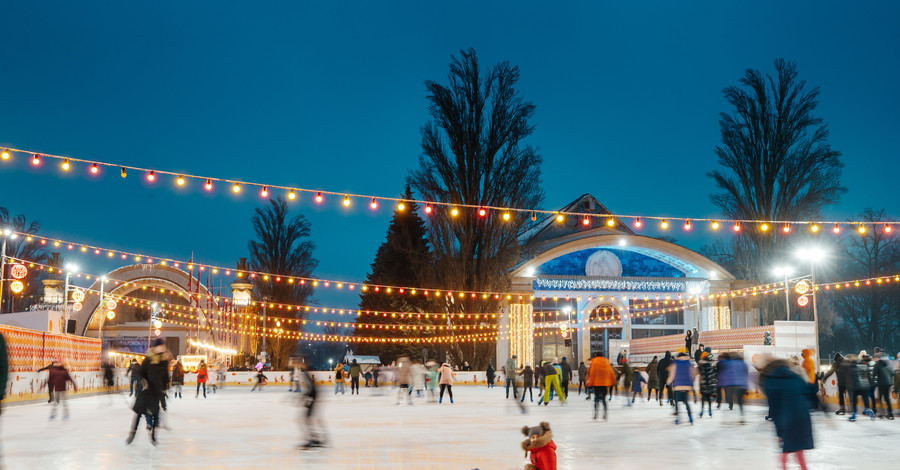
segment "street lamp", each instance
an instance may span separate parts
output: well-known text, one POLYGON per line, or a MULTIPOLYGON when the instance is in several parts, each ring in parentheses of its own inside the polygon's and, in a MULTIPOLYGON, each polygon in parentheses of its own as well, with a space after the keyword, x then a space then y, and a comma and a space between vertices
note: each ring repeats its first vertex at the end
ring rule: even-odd
POLYGON ((784 281, 786 310, 787 320, 790 321, 790 313, 789 290, 788 277, 793 274, 793 269, 789 267, 785 266, 779 266, 774 269, 775 274, 783 277, 784 281))
POLYGON ((70 313, 68 307, 68 296, 70 277, 73 272, 77 273, 78 269, 77 265, 72 264, 68 264, 65 266, 66 272, 65 282, 64 289, 64 295, 63 304, 64 316, 66 320, 66 330, 68 327, 68 322, 70 319, 70 313))
POLYGON ((12 231, 8 228, 7 228, 2 231, 3 236, 2 245, 2 250, 0 250, 0 313, 2 313, 2 296, 4 288, 3 280, 4 272, 5 272, 6 256, 7 239, 12 235, 12 231))
POLYGON ((810 265, 812 289, 815 335, 816 357, 816 367, 818 369, 820 352, 819 347, 819 334, 818 329, 817 306, 816 284, 815 277, 815 264, 822 261, 826 256, 825 252, 819 247, 813 247, 799 250, 796 255, 801 259, 809 261, 810 265))

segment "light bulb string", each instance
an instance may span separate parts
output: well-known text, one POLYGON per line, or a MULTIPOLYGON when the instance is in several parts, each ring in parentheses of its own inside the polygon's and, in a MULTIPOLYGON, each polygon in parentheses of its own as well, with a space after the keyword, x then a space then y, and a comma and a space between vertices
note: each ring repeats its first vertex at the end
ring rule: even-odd
MULTIPOLYGON (((164 175, 202 181, 206 181, 266 189, 272 188, 286 191, 351 198, 399 203, 407 202, 422 205, 450 208, 460 208, 501 212, 512 212, 524 214, 540 214, 544 216, 554 216, 561 215, 579 218, 602 219, 630 219, 636 221, 641 219, 659 222, 669 221, 686 222, 715 222, 736 224, 769 224, 783 226, 802 225, 806 226, 819 225, 860 226, 877 225, 892 226, 898 223, 892 221, 874 222, 870 221, 800 220, 770 220, 705 217, 675 217, 651 215, 619 214, 600 214, 584 212, 551 210, 532 208, 520 208, 412 199, 347 192, 305 188, 297 186, 290 186, 200 175, 196 174, 149 168, 75 157, 65 156, 8 147, 7 152, 19 154, 28 154, 73 163, 81 163, 134 171, 157 175, 164 175)), ((777 227, 770 227, 775 232, 777 227)))

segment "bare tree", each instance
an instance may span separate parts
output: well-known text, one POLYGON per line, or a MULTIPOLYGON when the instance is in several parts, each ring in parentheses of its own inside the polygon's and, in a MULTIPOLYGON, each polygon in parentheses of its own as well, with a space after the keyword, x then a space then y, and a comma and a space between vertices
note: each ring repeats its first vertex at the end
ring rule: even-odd
MULTIPOLYGON (((418 168, 410 173, 410 182, 422 198, 460 206, 456 217, 447 212, 436 214, 428 219, 429 234, 434 255, 434 275, 437 286, 444 289, 477 291, 507 288, 509 270, 519 257, 518 235, 528 220, 528 216, 512 212, 509 220, 505 220, 501 211, 487 210, 482 216, 478 208, 487 206, 525 208, 536 207, 544 200, 541 185, 541 157, 535 148, 522 142, 534 131, 530 121, 535 109, 533 104, 521 98, 516 87, 519 77, 519 68, 504 62, 482 69, 475 50, 469 49, 452 58, 446 85, 431 81, 426 82, 431 119, 422 128, 422 153, 418 168)), ((466 297, 447 302, 446 307, 451 312, 491 311, 497 308, 496 300, 466 297)), ((488 363, 489 345, 480 350, 474 345, 466 355, 459 351, 460 357, 470 357, 475 364, 488 363)))
MULTIPOLYGON (((835 314, 833 330, 829 342, 838 350, 855 350, 877 346, 890 350, 900 347, 900 285, 873 282, 869 285, 862 285, 838 290, 832 289, 824 296, 831 305, 835 314)), ((875 229, 867 230, 864 235, 845 238, 843 245, 844 251, 843 262, 837 274, 843 279, 857 279, 895 275, 900 267, 900 241, 891 233, 878 229, 879 223, 886 221, 884 210, 866 209, 861 215, 861 220, 873 223, 875 229)))
POLYGON ((734 273, 749 279, 762 279, 764 270, 771 268, 772 260, 784 255, 786 235, 770 221, 801 221, 818 217, 823 206, 837 202, 846 189, 839 184, 843 165, 838 151, 833 150, 828 142, 829 132, 823 120, 813 115, 818 103, 819 87, 806 90, 806 82, 799 79, 796 64, 778 58, 774 62, 776 77, 748 68, 739 84, 725 88, 723 94, 733 108, 731 113, 721 113, 719 122, 722 142, 715 150, 722 169, 708 173, 722 192, 712 195, 712 200, 727 218, 756 221, 768 221, 767 226, 761 223, 749 224, 734 237, 731 249, 736 266, 743 268, 744 272, 734 273))
MULTIPOLYGON (((313 289, 310 283, 288 282, 288 277, 311 277, 319 262, 312 256, 315 245, 309 238, 311 225, 300 213, 290 218, 286 201, 281 197, 269 200, 268 206, 256 209, 251 221, 257 239, 248 241, 251 270, 271 274, 267 279, 263 276, 258 276, 253 280, 257 297, 271 303, 294 304, 303 304, 311 301, 313 289), (283 278, 279 283, 278 276, 283 278)), ((267 341, 268 353, 278 359, 280 368, 296 349, 296 341, 291 340, 267 341)), ((270 325, 275 322, 279 316, 275 311, 268 311, 270 325)), ((305 312, 300 309, 293 309, 293 318, 301 318, 305 312)))

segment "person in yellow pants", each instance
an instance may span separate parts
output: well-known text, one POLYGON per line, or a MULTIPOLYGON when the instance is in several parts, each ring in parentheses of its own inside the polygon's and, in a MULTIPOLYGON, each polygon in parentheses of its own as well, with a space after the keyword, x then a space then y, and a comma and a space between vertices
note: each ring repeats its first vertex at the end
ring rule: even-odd
POLYGON ((558 373, 554 366, 544 361, 542 364, 544 375, 545 384, 542 404, 549 405, 551 386, 556 391, 562 403, 565 403, 566 397, 561 387, 558 373))

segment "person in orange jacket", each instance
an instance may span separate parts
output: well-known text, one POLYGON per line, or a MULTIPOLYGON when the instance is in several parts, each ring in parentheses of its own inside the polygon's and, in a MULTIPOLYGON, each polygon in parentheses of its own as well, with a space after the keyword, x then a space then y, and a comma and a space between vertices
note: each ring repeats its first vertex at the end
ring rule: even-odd
POLYGON ((538 426, 532 427, 524 426, 522 432, 528 438, 522 444, 523 451, 526 451, 526 456, 530 453, 530 463, 525 466, 525 470, 557 470, 556 446, 552 439, 552 434, 548 422, 541 422, 538 426))
POLYGON ((592 387, 594 396, 594 407, 593 420, 598 419, 599 403, 603 402, 604 412, 603 419, 607 421, 607 408, 606 395, 609 388, 615 385, 616 381, 616 375, 608 359, 605 358, 601 352, 597 352, 591 360, 587 372, 587 378, 586 382, 587 386, 592 387))
POLYGON ((801 365, 806 374, 805 378, 808 383, 815 383, 816 381, 815 365, 813 360, 811 357, 815 350, 813 349, 803 349, 802 354, 803 360, 801 365))

